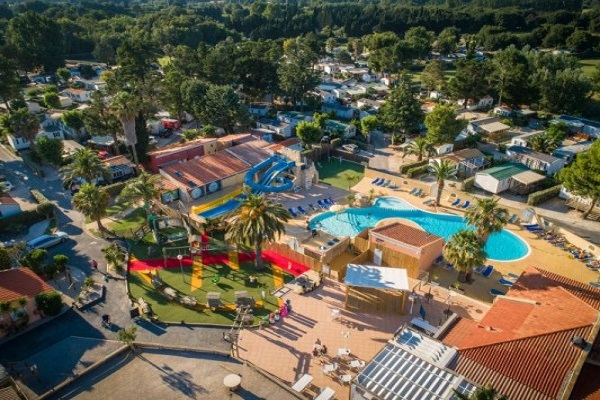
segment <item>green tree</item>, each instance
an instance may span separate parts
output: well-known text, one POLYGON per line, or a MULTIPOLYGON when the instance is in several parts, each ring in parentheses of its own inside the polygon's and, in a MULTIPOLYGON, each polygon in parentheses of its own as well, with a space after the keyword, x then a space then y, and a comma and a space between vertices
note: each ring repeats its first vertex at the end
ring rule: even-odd
POLYGON ((476 235, 482 242, 485 245, 490 234, 499 232, 505 227, 508 222, 508 211, 504 208, 498 207, 499 198, 476 198, 476 202, 475 206, 467 210, 464 217, 468 224, 474 227, 476 235))
POLYGON ((197 129, 183 129, 181 133, 181 138, 185 141, 191 141, 197 139, 202 136, 202 134, 201 130, 197 129))
POLYGON ((453 389, 457 399, 462 400, 510 400, 507 396, 499 394, 497 390, 490 386, 485 386, 483 387, 478 387, 472 394, 468 395, 463 394, 459 392, 455 389, 453 389))
POLYGON ((409 155, 417 155, 418 161, 422 161, 423 157, 429 158, 430 156, 435 154, 435 148, 428 139, 419 137, 414 140, 404 149, 404 153, 403 158, 409 155))
POLYGON ((84 113, 80 110, 68 110, 61 115, 61 119, 64 124, 75 131, 77 135, 81 135, 81 130, 84 126, 84 113))
POLYGON ((456 61, 456 73, 454 77, 450 79, 447 86, 450 96, 455 99, 463 99, 465 108, 469 104, 469 100, 478 100, 489 92, 490 87, 489 83, 490 69, 487 61, 477 61, 475 58, 456 61))
POLYGON ((53 262, 57 269, 57 271, 61 272, 64 271, 68 263, 69 259, 69 257, 63 254, 57 254, 53 256, 53 262))
POLYGON ((44 94, 43 98, 44 104, 45 102, 46 107, 51 108, 58 109, 62 108, 58 94, 53 92, 49 92, 44 94))
POLYGON ((589 79, 585 76, 580 68, 567 68, 553 73, 548 67, 537 71, 536 78, 537 87, 541 95, 541 104, 550 112, 577 113, 586 103, 592 91, 593 87, 589 79))
POLYGON ((40 124, 38 118, 32 114, 25 108, 19 108, 0 118, 0 126, 6 129, 16 137, 27 139, 33 149, 35 146, 35 139, 40 129, 40 124))
MULTIPOLYGON (((278 69, 279 85, 283 94, 291 100, 294 107, 300 102, 302 111, 304 107, 304 98, 307 93, 315 88, 320 81, 320 77, 314 69, 314 65, 318 57, 307 45, 302 44, 294 46, 290 46, 286 54, 286 59, 281 62, 278 69)), ((284 53, 285 51, 285 41, 284 43, 284 53)))
POLYGON ((71 163, 61 168, 60 171, 62 174, 65 185, 69 186, 78 179, 80 178, 84 179, 86 183, 93 183, 98 178, 102 178, 107 181, 109 180, 109 172, 106 166, 98 156, 96 152, 88 148, 83 148, 85 149, 78 150, 73 156, 71 163))
POLYGON ((443 57, 455 52, 457 42, 458 34, 458 29, 454 27, 446 27, 441 31, 433 45, 435 51, 439 52, 443 57))
POLYGON ((456 137, 466 126, 466 120, 456 118, 456 113, 453 107, 448 105, 437 105, 425 118, 425 125, 427 128, 427 139, 433 144, 453 143, 456 137))
POLYGON ((22 265, 32 269, 34 271, 39 272, 41 269, 43 264, 47 257, 48 252, 44 249, 36 249, 27 253, 21 258, 19 259, 19 263, 22 265))
POLYGON ((20 92, 19 81, 17 77, 17 70, 15 62, 11 59, 7 57, 1 56, 0 59, 0 98, 9 112, 11 111, 10 100, 20 96, 20 92))
POLYGON ((116 94, 113 98, 110 107, 115 116, 118 118, 121 123, 126 141, 131 150, 132 155, 136 164, 139 164, 138 156, 135 146, 138 141, 136 130, 136 117, 140 109, 140 107, 137 97, 127 92, 122 91, 116 94))
POLYGON ((569 136, 570 132, 568 125, 563 122, 556 123, 552 123, 544 133, 548 136, 559 145, 569 136))
POLYGON ((71 73, 69 69, 63 67, 56 69, 56 76, 61 80, 64 82, 68 82, 71 77, 71 73))
POLYGON ((128 181, 119 196, 119 201, 128 204, 134 204, 143 201, 143 207, 146 212, 152 200, 158 196, 159 191, 156 185, 159 180, 160 180, 159 175, 152 175, 146 172, 143 172, 135 178, 128 181))
POLYGON ((445 83, 444 72, 444 67, 443 63, 439 60, 434 59, 428 62, 423 71, 421 75, 421 82, 424 88, 428 90, 429 94, 432 91, 441 89, 445 83))
POLYGON ((433 32, 427 31, 423 26, 419 26, 410 28, 406 31, 404 36, 404 40, 410 49, 412 58, 417 59, 422 59, 426 58, 429 54, 433 40, 433 32))
POLYGON ((296 127, 296 134, 306 148, 312 148, 312 144, 317 143, 322 139, 323 133, 320 127, 315 122, 311 122, 301 121, 296 127))
MULTIPOLYGON (((115 154, 120 155, 119 149, 118 134, 120 123, 116 116, 112 113, 110 108, 105 99, 104 95, 99 91, 94 91, 91 97, 91 101, 88 108, 83 111, 83 119, 84 125, 87 131, 94 135, 103 136, 112 136, 114 143, 114 148, 115 154)), ((74 129, 74 126, 69 126, 74 129)))
POLYGON ((567 190, 575 195, 580 196, 590 201, 590 207, 581 215, 584 220, 597 204, 600 199, 600 141, 596 141, 587 152, 579 154, 571 165, 561 170, 558 175, 559 179, 567 190))
POLYGON ((263 265, 262 252, 262 245, 264 241, 274 241, 279 236, 285 232, 285 228, 284 223, 288 221, 290 217, 289 213, 280 205, 274 203, 270 200, 265 199, 263 195, 248 193, 246 199, 243 200, 241 205, 233 214, 229 219, 225 235, 226 240, 235 243, 253 246, 255 251, 255 264, 257 269, 262 269, 263 265))
POLYGON ((4 322, 4 328, 6 329, 11 327, 12 326, 12 322, 11 313, 13 312, 14 308, 11 302, 5 301, 0 301, 0 313, 3 317, 3 321, 7 321, 8 322, 4 322))
POLYGON ((39 136, 36 140, 35 148, 38 155, 45 161, 49 163, 57 166, 61 164, 63 160, 63 150, 64 146, 62 141, 58 139, 49 138, 46 136, 39 136))
POLYGON ((100 249, 103 253, 107 263, 107 268, 113 267, 119 272, 120 266, 126 259, 126 255, 119 247, 116 243, 112 243, 100 249))
POLYGON ((455 164, 449 160, 443 159, 441 160, 434 160, 430 167, 430 172, 436 179, 437 183, 436 206, 439 206, 443 190, 445 186, 445 181, 452 178, 456 175, 457 171, 455 164))
POLYGON ((454 267, 459 273, 459 282, 470 282, 472 273, 475 267, 485 264, 486 258, 486 254, 483 248, 483 244, 473 231, 467 230, 459 230, 456 234, 452 235, 450 239, 443 248, 443 255, 446 260, 454 265, 454 267))
POLYGON ((394 133, 400 133, 404 135, 418 131, 419 126, 423 121, 423 112, 415 92, 411 86, 410 79, 404 75, 397 87, 393 89, 384 105, 380 108, 380 119, 385 126, 394 133))
POLYGON ((129 346, 132 351, 134 350, 134 343, 136 339, 137 335, 136 333, 138 328, 134 326, 130 326, 130 327, 122 329, 117 332, 118 338, 119 341, 128 346, 129 346))
POLYGON ((211 85, 208 89, 204 100, 205 104, 200 117, 204 123, 216 126, 221 127, 228 133, 233 133, 236 126, 247 127, 250 122, 250 116, 247 107, 241 102, 239 97, 230 86, 225 86, 211 85))
POLYGON ((6 270, 11 268, 13 263, 10 254, 5 248, 1 247, 0 248, 0 270, 6 270))
POLYGON ((47 73, 51 73, 60 67, 64 65, 63 53, 64 45, 63 41, 64 39, 59 26, 54 20, 45 16, 31 11, 27 11, 14 17, 10 20, 6 29, 6 43, 19 64, 24 70, 31 71, 40 67, 44 69, 47 73))
POLYGON ((63 304, 61 294, 56 291, 50 291, 41 293, 35 296, 35 301, 37 309, 45 315, 51 316, 55 316, 59 314, 63 308, 63 304))
POLYGON ((379 123, 378 119, 375 115, 370 115, 365 117, 360 120, 360 125, 362 134, 366 137, 368 143, 369 141, 370 143, 370 133, 378 127, 379 123))
POLYGON ((102 224, 101 220, 106 214, 110 199, 110 195, 106 191, 106 190, 94 184, 86 183, 81 186, 79 192, 74 195, 72 201, 74 208, 83 213, 87 217, 96 222, 99 230, 104 232, 105 228, 102 224))
POLYGON ((551 136, 546 133, 532 137, 528 142, 529 145, 533 150, 545 153, 550 153, 560 146, 561 142, 557 141, 556 138, 551 136))
POLYGON ((499 95, 498 105, 504 100, 511 104, 518 104, 531 100, 531 96, 529 64, 527 57, 513 45, 495 54, 492 63, 493 72, 492 79, 499 95))
POLYGON ((577 53, 592 49, 596 45, 597 41, 591 33, 586 30, 578 29, 573 32, 566 40, 566 43, 568 47, 577 53))

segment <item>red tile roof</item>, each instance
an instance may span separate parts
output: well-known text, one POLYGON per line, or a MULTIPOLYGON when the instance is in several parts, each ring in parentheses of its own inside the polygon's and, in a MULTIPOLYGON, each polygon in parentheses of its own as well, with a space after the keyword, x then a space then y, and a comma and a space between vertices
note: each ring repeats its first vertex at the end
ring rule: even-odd
POLYGON ((0 301, 13 301, 23 297, 31 298, 42 292, 51 291, 54 289, 36 275, 34 272, 27 268, 20 268, 3 271, 0 271, 0 301))
POLYGON ((123 155, 120 155, 108 158, 107 158, 101 161, 109 167, 115 166, 128 165, 135 168, 135 164, 133 162, 123 155))
POLYGON ((273 144, 268 147, 268 149, 275 151, 285 147, 291 147, 301 143, 300 139, 293 137, 294 138, 289 138, 282 141, 278 143, 273 144))
POLYGON ((0 204, 6 204, 16 205, 19 203, 11 197, 9 193, 3 192, 5 193, 0 193, 0 204))
POLYGON ((570 378, 572 370, 583 354, 581 349, 571 343, 573 336, 580 336, 589 341, 594 341, 594 327, 598 318, 598 308, 592 306, 600 296, 600 291, 589 290, 582 284, 529 266, 505 297, 499 297, 480 323, 462 319, 442 338, 444 342, 457 348, 460 353, 455 371, 481 385, 490 384, 511 399, 554 399, 559 395, 564 381, 570 378))
POLYGON ((198 147, 204 146, 204 143, 216 142, 218 140, 214 138, 200 138, 188 142, 182 143, 176 143, 148 152, 148 156, 155 156, 180 152, 178 151, 183 151, 198 147))
POLYGON ((250 169, 250 166, 234 156, 224 151, 221 151, 214 154, 164 167, 163 171, 186 187, 190 189, 197 186, 202 186, 221 179, 241 173, 250 169), (190 181, 194 184, 190 186, 190 181))
POLYGON ((423 230, 412 227, 399 222, 395 222, 381 227, 372 229, 371 232, 412 246, 420 248, 443 239, 440 237, 429 233, 423 230))

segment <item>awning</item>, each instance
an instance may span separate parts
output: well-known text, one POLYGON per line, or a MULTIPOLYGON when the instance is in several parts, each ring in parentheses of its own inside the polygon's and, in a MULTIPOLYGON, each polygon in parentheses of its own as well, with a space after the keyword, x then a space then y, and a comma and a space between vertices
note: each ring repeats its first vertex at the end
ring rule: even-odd
POLYGON ((527 170, 529 171, 524 171, 512 176, 512 179, 526 186, 536 183, 545 179, 545 176, 542 175, 532 171, 527 170))
POLYGON ((354 264, 348 264, 345 279, 345 284, 349 286, 362 287, 380 289, 403 290, 409 290, 407 273, 406 269, 377 266, 358 265, 354 264))

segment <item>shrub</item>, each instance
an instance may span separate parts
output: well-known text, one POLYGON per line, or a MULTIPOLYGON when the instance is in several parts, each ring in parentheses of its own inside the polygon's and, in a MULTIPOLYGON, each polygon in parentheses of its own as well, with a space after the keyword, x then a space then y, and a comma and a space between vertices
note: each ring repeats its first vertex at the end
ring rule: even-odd
POLYGON ((466 179, 462 182, 461 190, 465 191, 469 191, 470 190, 474 187, 475 178, 474 176, 466 179))
POLYGON ((29 210, 0 219, 0 231, 11 232, 19 232, 23 227, 27 227, 33 224, 53 216, 55 208, 55 204, 47 202, 39 205, 33 210, 29 210))
POLYGON ((4 248, 0 247, 0 270, 4 270, 9 269, 12 267, 12 260, 8 251, 4 248))
POLYGON ((399 172, 402 174, 406 174, 408 170, 418 167, 426 165, 427 166, 429 162, 427 161, 429 160, 421 160, 423 161, 413 162, 415 163, 406 164, 401 166, 399 172))
POLYGON ((556 186, 543 190, 532 193, 528 196, 527 204, 533 206, 541 203, 558 196, 560 192, 562 185, 556 185, 556 186))
POLYGON ((419 175, 427 172, 429 168, 428 164, 424 165, 423 165, 412 168, 407 171, 406 172, 407 177, 412 178, 419 175))
POLYGON ((58 255, 54 255, 53 260, 54 264, 56 267, 58 272, 61 272, 65 269, 69 259, 68 256, 61 254, 56 254, 58 255))
POLYGON ((41 272, 41 268, 48 254, 47 250, 43 249, 37 249, 29 252, 22 257, 19 261, 21 264, 32 269, 33 271, 37 273, 41 272))
POLYGON ((39 204, 49 203, 49 201, 45 196, 43 193, 36 189, 29 189, 31 195, 35 201, 39 204))
POLYGON ((36 295, 35 300, 37 308, 44 314, 50 316, 54 316, 59 314, 62 309, 63 304, 61 296, 58 292, 54 291, 50 291, 48 292, 44 292, 36 295))

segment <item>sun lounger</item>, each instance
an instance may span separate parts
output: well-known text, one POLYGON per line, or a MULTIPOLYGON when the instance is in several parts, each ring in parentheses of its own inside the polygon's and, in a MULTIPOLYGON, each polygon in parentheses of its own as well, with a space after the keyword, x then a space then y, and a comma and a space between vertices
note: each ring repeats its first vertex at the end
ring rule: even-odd
POLYGON ((394 183, 396 182, 391 182, 391 184, 387 187, 390 189, 396 189, 399 187, 394 183))
POLYGON ((461 208, 464 209, 468 209, 470 206, 470 202, 468 199, 462 206, 461 208))
POLYGON ((510 216, 507 222, 512 224, 515 223, 515 222, 518 218, 517 214, 514 214, 510 216))
POLYGON ((481 274, 482 276, 487 278, 488 277, 493 273, 494 269, 495 268, 491 265, 487 265, 482 271, 481 274))
POLYGON ((457 199, 450 205, 454 207, 458 206, 458 203, 459 205, 462 201, 461 199, 457 199))
POLYGON ((289 213, 291 214, 294 219, 295 217, 296 219, 297 215, 294 210, 293 208, 288 208, 289 213))
POLYGON ((520 277, 521 276, 513 273, 508 273, 507 276, 511 279, 518 280, 520 277))
POLYGON ((322 203, 326 205, 326 206, 330 206, 334 204, 328 200, 330 199, 322 199, 322 203))
POLYGON ((378 186, 382 186, 385 182, 386 180, 383 178, 382 177, 380 181, 375 184, 378 186))
POLYGON ((492 288, 489 293, 493 296, 506 295, 506 293, 500 290, 492 288))
POLYGON ((311 203, 310 204, 309 202, 308 207, 311 209, 316 212, 317 211, 319 210, 311 203))
POLYGON ((410 195, 414 195, 417 191, 418 190, 417 188, 413 188, 409 193, 410 195))
POLYGON ((420 197, 421 196, 423 192, 422 189, 418 189, 413 195, 417 197, 420 197))
POLYGON ((297 209, 301 214, 305 215, 307 214, 306 210, 305 210, 300 206, 298 206, 297 209))
POLYGON ((447 263, 442 267, 446 270, 451 271, 454 269, 454 265, 451 263, 447 263))
POLYGON ((378 184, 381 178, 377 177, 379 178, 375 178, 374 181, 373 179, 371 183, 374 184, 378 184))
POLYGON ((514 282, 509 280, 503 279, 505 278, 502 278, 498 280, 501 285, 510 287, 514 285, 514 282))
POLYGON ((328 208, 326 204, 322 201, 324 200, 317 200, 317 204, 323 209, 327 209, 328 208))
POLYGON ((332 241, 330 241, 326 244, 331 247, 332 246, 336 244, 332 241))
POLYGON ((338 238, 334 238, 331 240, 335 243, 338 243, 340 240, 338 238))
POLYGON ((435 200, 433 199, 428 199, 423 202, 424 205, 428 205, 432 203, 435 200))
POLYGON ((522 224, 523 227, 526 228, 540 227, 539 224, 522 224))
POLYGON ((487 268, 483 265, 479 265, 481 266, 478 266, 474 268, 474 272, 478 274, 481 274, 484 269, 485 268, 487 268))
POLYGON ((337 203, 332 199, 334 198, 330 197, 328 198, 327 199, 328 203, 331 205, 333 205, 337 203))
POLYGON ((391 180, 389 180, 385 181, 382 185, 382 187, 387 187, 391 184, 391 180))

